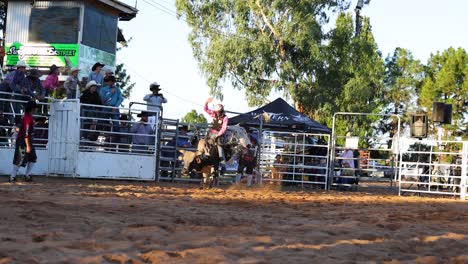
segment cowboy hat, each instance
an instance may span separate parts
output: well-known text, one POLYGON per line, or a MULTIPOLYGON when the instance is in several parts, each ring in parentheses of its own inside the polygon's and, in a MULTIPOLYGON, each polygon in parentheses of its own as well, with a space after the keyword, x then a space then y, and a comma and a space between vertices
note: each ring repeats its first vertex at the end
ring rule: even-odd
POLYGON ((104 77, 104 82, 110 82, 108 81, 116 82, 116 80, 115 76, 111 75, 112 76, 104 77))
POLYGON ((106 65, 99 62, 96 62, 92 67, 92 71, 95 71, 97 67, 101 67, 101 68, 105 66, 106 65))
POLYGON ((39 70, 35 69, 31 69, 27 72, 27 76, 32 77, 39 78, 43 75, 42 74, 39 70))
POLYGON ((51 65, 49 69, 50 71, 50 73, 52 73, 56 70, 60 68, 54 64, 52 65, 51 65))
POLYGON ((100 84, 96 83, 97 82, 93 80, 89 82, 86 84, 86 89, 90 88, 92 86, 100 86, 100 84))
POLYGON ((19 60, 16 65, 17 68, 22 67, 28 68, 27 67, 29 66, 24 62, 26 61, 20 60, 19 60))
POLYGON ((104 77, 104 82, 115 82, 118 80, 116 80, 114 75, 112 75, 110 76, 104 77))
POLYGON ((184 130, 188 131, 188 125, 183 125, 179 127, 178 128, 179 131, 184 130))
POLYGON ((215 110, 216 111, 224 111, 224 105, 220 103, 218 103, 217 105, 216 103, 215 110))
POLYGON ((144 116, 148 117, 149 115, 149 113, 145 111, 142 111, 141 113, 137 115, 137 117, 141 117, 144 116))
POLYGON ((161 85, 156 82, 154 82, 150 85, 150 89, 151 91, 156 90, 161 90, 160 86, 161 85))
POLYGON ((70 73, 76 72, 81 70, 77 67, 73 67, 70 69, 70 73))

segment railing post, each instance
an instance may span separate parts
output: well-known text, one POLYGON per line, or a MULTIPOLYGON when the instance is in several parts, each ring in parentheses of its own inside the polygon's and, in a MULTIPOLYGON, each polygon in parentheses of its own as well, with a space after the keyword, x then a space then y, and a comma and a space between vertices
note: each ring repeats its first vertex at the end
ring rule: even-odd
POLYGON ((467 186, 468 160, 468 141, 464 141, 466 142, 463 142, 462 153, 462 161, 461 165, 462 167, 461 171, 460 190, 460 199, 465 201, 466 197, 467 186))

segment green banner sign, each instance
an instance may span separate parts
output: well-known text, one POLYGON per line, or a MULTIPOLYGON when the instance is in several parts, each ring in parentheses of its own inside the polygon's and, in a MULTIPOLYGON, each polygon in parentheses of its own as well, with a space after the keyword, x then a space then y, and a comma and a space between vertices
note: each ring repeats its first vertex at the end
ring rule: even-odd
POLYGON ((47 68, 54 64, 60 67, 70 66, 74 67, 78 66, 79 50, 79 44, 23 44, 15 42, 6 44, 5 48, 6 62, 6 67, 13 67, 17 64, 18 60, 24 60, 30 67, 41 68, 47 68))

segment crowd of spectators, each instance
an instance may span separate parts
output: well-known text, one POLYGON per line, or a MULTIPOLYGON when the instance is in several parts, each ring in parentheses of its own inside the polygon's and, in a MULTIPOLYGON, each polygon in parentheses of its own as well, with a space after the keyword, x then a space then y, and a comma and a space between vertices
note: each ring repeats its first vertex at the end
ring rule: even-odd
MULTIPOLYGON (((167 99, 160 93, 161 89, 159 83, 151 83, 150 88, 151 93, 142 98, 148 104, 147 108, 148 112, 142 112, 137 116, 142 118, 136 123, 131 121, 133 112, 129 113, 120 113, 120 108, 124 100, 121 89, 117 84, 117 80, 112 69, 99 62, 95 63, 91 68, 90 74, 79 79, 80 69, 75 67, 65 69, 54 65, 50 66, 47 77, 41 79, 42 73, 37 69, 29 68, 25 62, 20 60, 16 65, 16 69, 8 73, 0 85, 0 108, 0 143, 8 143, 8 137, 14 134, 14 127, 17 123, 14 117, 21 117, 24 103, 31 100, 40 102, 35 119, 39 126, 48 129, 48 101, 52 99, 79 99, 81 103, 81 141, 96 141, 99 136, 105 134, 106 142, 120 144, 120 148, 129 149, 129 145, 133 145, 132 149, 140 151, 155 143, 156 116, 161 109, 162 103, 167 103, 167 99), (64 82, 60 82, 59 77, 63 72, 68 76, 64 82)), ((40 135, 41 141, 47 143, 45 135, 40 135)))

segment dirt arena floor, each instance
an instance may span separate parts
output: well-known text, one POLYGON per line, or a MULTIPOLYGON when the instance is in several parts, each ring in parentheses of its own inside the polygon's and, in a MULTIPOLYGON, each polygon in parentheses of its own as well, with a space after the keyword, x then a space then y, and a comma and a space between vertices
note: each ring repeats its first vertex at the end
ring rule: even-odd
POLYGON ((127 182, 40 178, 31 183, 20 182, 13 185, 6 182, 7 177, 0 177, 0 264, 11 263, 374 263, 468 263, 468 202, 462 202, 454 198, 398 197, 391 193, 375 193, 362 190, 358 192, 286 191, 270 186, 249 189, 229 186, 213 190, 199 190, 196 185, 184 184, 127 182))

